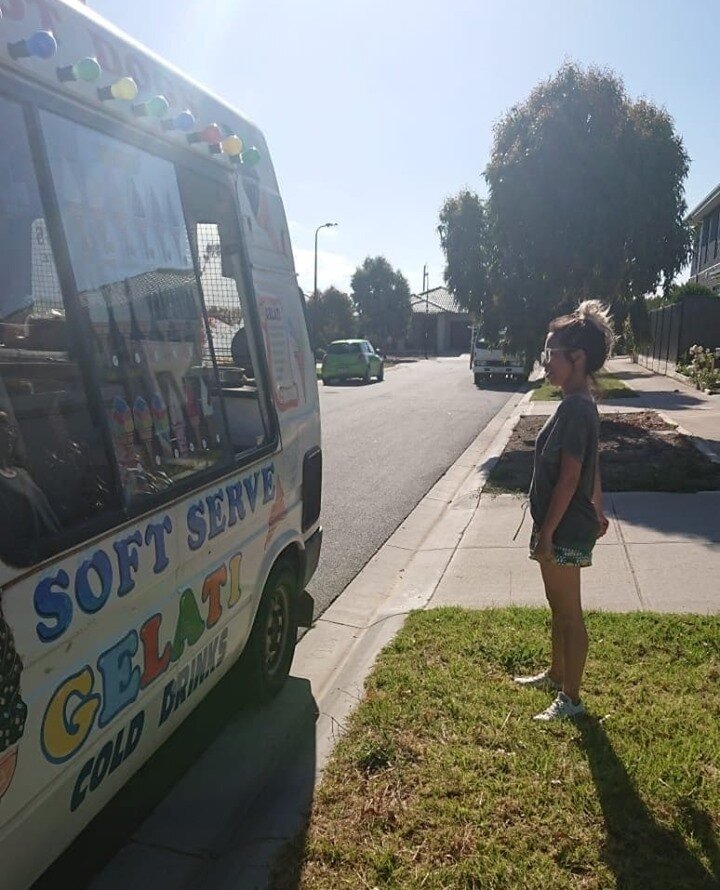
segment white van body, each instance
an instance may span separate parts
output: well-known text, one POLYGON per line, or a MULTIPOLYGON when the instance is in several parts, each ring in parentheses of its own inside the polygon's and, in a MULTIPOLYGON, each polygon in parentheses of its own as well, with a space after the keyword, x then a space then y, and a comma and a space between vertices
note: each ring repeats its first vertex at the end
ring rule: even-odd
MULTIPOLYGON (((300 594, 316 567, 320 548, 320 420, 316 376, 281 198, 264 137, 253 124, 83 6, 61 0, 12 0, 0 20, 0 100, 33 148, 23 164, 33 170, 43 207, 32 221, 32 295, 45 282, 44 308, 4 310, 0 361, 8 370, 0 389, 0 407, 13 415, 27 454, 33 454, 86 409, 67 407, 86 384, 92 421, 76 427, 107 445, 109 487, 117 486, 119 502, 105 490, 96 496, 99 530, 41 557, 0 561, 0 884, 4 890, 27 888, 175 729, 244 651, 272 570, 290 566, 300 594), (58 322, 74 336, 63 298, 99 341, 80 345, 77 359, 56 348, 28 353, 26 343, 58 322), (239 165, 219 146, 164 124, 191 110, 197 133, 216 123, 260 154, 239 165), (219 357, 241 314, 250 335, 252 368, 238 369, 219 357), (52 58, 22 53, 36 31, 51 32, 58 47, 52 58), (140 91, 133 100, 107 98, 108 89, 122 77, 132 77, 140 91), (80 60, 95 58, 102 69, 97 82, 68 78, 80 60), (126 205, 131 181, 138 183, 134 223, 115 213, 113 201, 126 205), (145 103, 162 95, 170 106, 161 121, 143 111, 145 103), (219 197, 218 216, 203 209, 205 175, 219 197), (191 321, 174 319, 161 300, 183 302, 191 321), (105 352, 109 359, 99 383, 88 383, 88 368, 101 367, 105 352), (243 304, 233 312, 217 309, 228 293, 243 304), (122 328, 119 342, 129 346, 119 358, 111 334, 122 328), (150 198, 148 181, 164 183, 150 198), (201 314, 194 307, 197 293, 205 303, 201 314), (119 441, 132 455, 123 463, 119 441)), ((49 504, 61 521, 71 496, 49 504)), ((0 133, 0 190, 3 186, 3 137, 0 133)))
POLYGON ((475 384, 479 386, 485 380, 497 379, 526 380, 524 356, 517 354, 508 354, 503 349, 495 347, 481 337, 477 329, 473 327, 471 345, 471 368, 473 372, 475 384))

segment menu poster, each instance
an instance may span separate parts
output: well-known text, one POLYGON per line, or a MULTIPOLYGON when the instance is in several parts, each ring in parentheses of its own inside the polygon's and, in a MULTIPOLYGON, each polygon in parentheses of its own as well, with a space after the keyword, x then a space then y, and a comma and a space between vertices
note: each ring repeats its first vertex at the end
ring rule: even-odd
POLYGON ((274 385, 276 405, 281 412, 297 407, 299 403, 299 389, 292 357, 292 353, 288 329, 284 319, 282 302, 276 298, 262 296, 259 301, 261 313, 261 322, 267 354, 274 385))

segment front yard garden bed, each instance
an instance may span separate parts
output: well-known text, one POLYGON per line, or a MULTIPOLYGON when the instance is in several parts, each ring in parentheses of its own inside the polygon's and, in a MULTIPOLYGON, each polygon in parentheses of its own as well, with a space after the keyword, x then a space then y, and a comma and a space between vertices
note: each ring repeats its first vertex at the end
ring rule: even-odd
MULTIPOLYGON (((601 414, 600 437, 600 460, 603 489, 607 491, 651 491, 692 492, 704 490, 720 490, 720 464, 713 463, 699 451, 690 440, 652 411, 633 413, 601 414)), ((531 479, 535 439, 548 416, 530 415, 521 417, 500 459, 490 475, 485 491, 489 493, 528 493, 531 479)))

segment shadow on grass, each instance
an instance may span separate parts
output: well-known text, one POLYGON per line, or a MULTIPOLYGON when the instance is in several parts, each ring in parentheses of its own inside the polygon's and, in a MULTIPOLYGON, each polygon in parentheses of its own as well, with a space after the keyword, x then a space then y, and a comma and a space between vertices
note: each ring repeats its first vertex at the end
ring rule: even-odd
POLYGON ((301 884, 303 868, 307 854, 307 845, 308 831, 307 827, 295 837, 293 841, 288 844, 283 852, 276 862, 272 872, 269 877, 269 882, 266 890, 298 890, 301 884))
POLYGON ((720 855, 709 815, 691 805, 684 808, 684 816, 711 861, 714 875, 710 873, 688 848, 679 832, 658 823, 642 801, 624 765, 617 755, 602 726, 596 719, 587 718, 577 723, 581 733, 580 744, 584 747, 604 817, 607 835, 603 857, 615 874, 618 888, 622 890, 711 890, 720 886, 720 855))
MULTIPOLYGON (((707 400, 683 390, 679 384, 675 389, 671 384, 667 390, 638 390, 638 395, 643 407, 678 411, 703 405, 707 400)), ((629 386, 632 386, 632 381, 638 379, 639 375, 624 371, 620 372, 613 371, 613 376, 623 381, 627 381, 629 386)))

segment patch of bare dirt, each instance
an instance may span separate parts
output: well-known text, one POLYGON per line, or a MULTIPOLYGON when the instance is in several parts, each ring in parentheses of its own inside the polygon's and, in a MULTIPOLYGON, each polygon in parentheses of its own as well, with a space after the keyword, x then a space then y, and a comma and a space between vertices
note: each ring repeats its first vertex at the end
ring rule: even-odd
MULTIPOLYGON (((600 461, 603 489, 607 491, 659 491, 692 492, 704 490, 720 490, 720 465, 715 464, 697 450, 692 443, 652 410, 628 414, 600 414, 600 461)), ((531 480, 535 439, 548 417, 532 415, 521 417, 498 463, 491 474, 485 492, 528 492, 531 480)))

